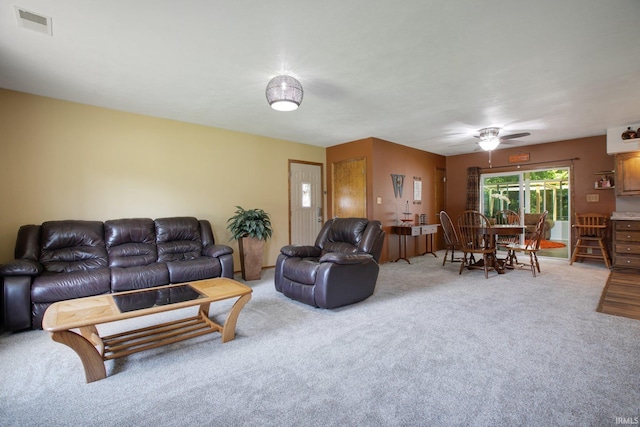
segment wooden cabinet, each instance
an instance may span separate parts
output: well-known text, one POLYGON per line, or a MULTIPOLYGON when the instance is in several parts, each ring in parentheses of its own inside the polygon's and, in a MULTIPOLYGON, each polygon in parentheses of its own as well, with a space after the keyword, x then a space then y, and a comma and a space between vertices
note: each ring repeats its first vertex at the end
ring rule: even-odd
POLYGON ((640 269, 640 221, 634 221, 616 220, 614 222, 613 245, 613 262, 614 268, 631 268, 640 269))
POLYGON ((631 318, 640 320, 640 220, 613 220, 613 269, 607 281, 597 308, 598 312, 631 318))
POLYGON ((616 154, 615 159, 616 168, 615 170, 616 196, 635 196, 640 195, 640 151, 616 154))

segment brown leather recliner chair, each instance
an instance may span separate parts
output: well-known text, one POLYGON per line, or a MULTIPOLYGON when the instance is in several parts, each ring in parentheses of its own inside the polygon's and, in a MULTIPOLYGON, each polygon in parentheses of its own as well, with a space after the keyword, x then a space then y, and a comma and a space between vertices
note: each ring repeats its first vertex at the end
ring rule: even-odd
POLYGON ((288 297, 312 306, 322 308, 335 308, 359 302, 373 294, 379 270, 379 261, 385 234, 379 221, 370 221, 364 218, 334 218, 325 223, 318 236, 314 246, 289 245, 282 248, 276 262, 275 273, 275 289, 288 297))

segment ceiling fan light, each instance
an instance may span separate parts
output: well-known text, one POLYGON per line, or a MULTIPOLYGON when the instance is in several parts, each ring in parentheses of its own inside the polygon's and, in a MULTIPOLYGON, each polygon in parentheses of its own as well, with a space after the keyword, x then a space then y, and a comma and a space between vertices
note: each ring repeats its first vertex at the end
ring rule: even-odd
POLYGON ((303 88, 298 80, 290 76, 285 75, 281 75, 273 78, 268 84, 266 90, 266 97, 269 104, 272 108, 278 111, 292 111, 298 108, 302 101, 303 97, 303 88))
POLYGON ((495 137, 492 138, 484 139, 479 140, 479 144, 482 149, 486 151, 491 151, 495 149, 496 149, 500 142, 499 138, 495 137))

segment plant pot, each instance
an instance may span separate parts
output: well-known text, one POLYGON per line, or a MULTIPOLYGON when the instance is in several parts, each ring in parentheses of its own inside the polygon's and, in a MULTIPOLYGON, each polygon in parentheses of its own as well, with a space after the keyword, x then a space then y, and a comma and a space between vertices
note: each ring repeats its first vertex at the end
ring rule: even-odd
POLYGON ((262 264, 264 245, 264 240, 251 237, 244 237, 238 240, 239 245, 242 276, 243 280, 259 280, 261 277, 262 264))

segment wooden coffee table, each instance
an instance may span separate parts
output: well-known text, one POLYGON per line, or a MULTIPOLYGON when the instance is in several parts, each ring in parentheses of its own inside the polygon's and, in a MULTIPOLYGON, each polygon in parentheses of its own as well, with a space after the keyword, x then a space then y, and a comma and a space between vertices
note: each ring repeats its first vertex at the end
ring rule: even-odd
POLYGON ((251 298, 252 288, 226 277, 205 280, 75 299, 53 303, 45 312, 42 323, 43 329, 52 333, 52 339, 70 347, 78 354, 84 367, 87 383, 106 378, 105 361, 214 332, 221 332, 223 343, 234 339, 237 319, 242 308, 251 298), (191 317, 102 337, 99 334, 96 325, 183 308, 199 305, 198 315, 191 317), (209 318, 209 307, 212 302, 225 300, 238 297, 222 326, 209 318))

